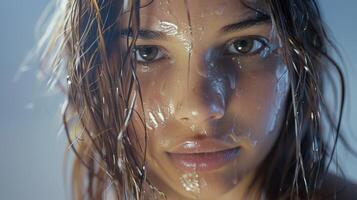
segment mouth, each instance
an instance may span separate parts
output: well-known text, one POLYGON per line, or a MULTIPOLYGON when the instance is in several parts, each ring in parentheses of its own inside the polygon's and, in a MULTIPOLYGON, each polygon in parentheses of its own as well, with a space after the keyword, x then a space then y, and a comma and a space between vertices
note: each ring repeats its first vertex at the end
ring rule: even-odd
POLYGON ((220 168, 224 166, 234 159, 238 154, 240 150, 240 147, 231 148, 217 151, 211 151, 195 153, 187 153, 189 152, 181 153, 173 153, 167 152, 169 157, 176 167, 180 169, 185 172, 191 173, 192 172, 206 172, 215 170, 220 168))

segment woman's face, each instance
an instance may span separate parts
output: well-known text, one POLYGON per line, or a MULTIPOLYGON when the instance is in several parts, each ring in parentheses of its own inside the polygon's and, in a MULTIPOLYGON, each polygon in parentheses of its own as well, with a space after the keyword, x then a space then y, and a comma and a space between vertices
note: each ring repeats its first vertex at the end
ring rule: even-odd
MULTIPOLYGON (((169 199, 228 199, 240 196, 256 169, 272 148, 281 128, 284 118, 286 97, 288 92, 288 72, 279 51, 279 44, 269 18, 245 6, 238 0, 197 0, 193 1, 175 0, 154 0, 152 3, 140 9, 140 31, 136 45, 137 75, 139 79, 142 93, 143 110, 138 98, 134 108, 141 114, 134 114, 133 119, 136 134, 142 147, 145 141, 144 126, 147 130, 147 162, 148 178, 160 191, 165 193, 169 199), (145 124, 141 124, 140 117, 147 119, 145 124)), ((250 0, 249 5, 264 10, 264 6, 250 0)), ((150 0, 141 1, 142 6, 146 5, 150 0)), ((133 127, 129 128, 133 132, 133 127)))

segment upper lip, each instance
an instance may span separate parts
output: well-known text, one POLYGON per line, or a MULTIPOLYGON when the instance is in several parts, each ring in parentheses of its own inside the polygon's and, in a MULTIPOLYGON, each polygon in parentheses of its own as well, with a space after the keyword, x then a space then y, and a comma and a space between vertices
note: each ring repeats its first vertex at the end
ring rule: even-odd
POLYGON ((197 139, 187 140, 175 146, 168 151, 168 153, 175 154, 188 154, 207 153, 212 153, 226 150, 234 148, 238 147, 237 146, 233 146, 223 141, 211 138, 205 138, 203 139, 197 139))

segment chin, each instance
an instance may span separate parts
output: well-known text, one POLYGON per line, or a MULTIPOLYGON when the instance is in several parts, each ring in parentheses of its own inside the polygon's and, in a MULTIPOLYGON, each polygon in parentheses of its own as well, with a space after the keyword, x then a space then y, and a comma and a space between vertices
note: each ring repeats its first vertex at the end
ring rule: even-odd
POLYGON ((239 192, 240 188, 244 187, 244 183, 242 182, 244 175, 239 168, 235 162, 216 170, 201 172, 184 172, 173 167, 171 171, 166 169, 166 173, 168 172, 171 174, 164 174, 163 171, 158 171, 155 173, 151 172, 149 177, 158 188, 161 191, 166 194, 169 200, 184 199, 198 199, 211 200, 222 199, 222 197, 233 193, 239 192))

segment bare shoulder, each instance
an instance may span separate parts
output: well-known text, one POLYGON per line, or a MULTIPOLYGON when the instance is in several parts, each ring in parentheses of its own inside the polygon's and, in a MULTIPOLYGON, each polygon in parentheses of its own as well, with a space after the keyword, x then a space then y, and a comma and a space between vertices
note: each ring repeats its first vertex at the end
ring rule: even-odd
POLYGON ((340 177, 333 174, 328 174, 323 184, 319 193, 323 200, 324 199, 331 199, 344 200, 348 200, 357 199, 357 184, 345 178, 340 177))

